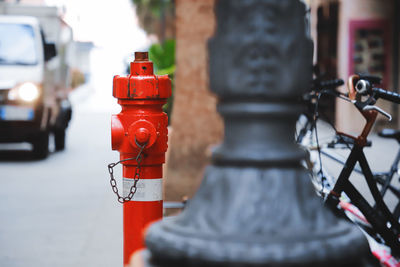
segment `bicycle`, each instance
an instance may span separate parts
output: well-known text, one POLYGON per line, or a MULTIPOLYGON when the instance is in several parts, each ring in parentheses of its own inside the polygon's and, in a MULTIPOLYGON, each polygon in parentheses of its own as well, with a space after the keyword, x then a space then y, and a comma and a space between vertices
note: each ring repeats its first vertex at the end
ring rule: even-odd
MULTIPOLYGON (((366 231, 368 235, 375 237, 379 242, 384 243, 390 247, 394 255, 398 256, 400 251, 399 232, 399 223, 400 203, 396 206, 395 210, 392 214, 383 200, 383 195, 389 190, 400 199, 400 190, 390 184, 394 174, 398 172, 397 167, 400 157, 400 150, 398 153, 389 171, 382 173, 372 173, 363 152, 363 148, 371 144, 366 139, 379 112, 390 119, 390 115, 374 105, 379 97, 396 103, 400 103, 400 95, 371 86, 380 83, 380 79, 376 77, 361 75, 354 75, 349 78, 349 92, 347 95, 334 91, 326 92, 341 98, 354 104, 367 121, 362 133, 359 137, 355 137, 342 133, 338 133, 336 140, 327 145, 334 148, 336 144, 341 144, 352 150, 349 156, 345 162, 331 156, 331 158, 345 165, 344 166, 341 173, 336 181, 331 177, 333 188, 329 183, 325 184, 323 179, 327 180, 329 176, 322 166, 321 159, 321 150, 317 140, 317 149, 310 149, 310 142, 306 146, 311 153, 317 153, 319 156, 310 161, 314 163, 312 170, 314 177, 318 175, 317 184, 320 185, 317 191, 326 199, 327 205, 337 211, 338 206, 342 210, 346 210, 361 227, 366 231), (349 178, 353 170, 363 173, 376 204, 371 206, 365 199, 355 186, 350 183, 349 178), (356 162, 360 163, 360 169, 355 169, 356 162), (352 202, 350 203, 342 200, 343 196, 352 202), (360 97, 368 97, 364 102, 360 97), (381 187, 378 191, 377 184, 381 187)), ((385 130, 379 135, 388 138, 394 138, 400 142, 400 132, 392 130, 385 130)), ((305 133, 316 129, 315 117, 314 116, 313 127, 306 127, 305 133)), ((381 260, 388 255, 374 255, 381 260)), ((324 92, 320 91, 318 98, 324 92)), ((318 102, 314 105, 318 106, 318 102)))

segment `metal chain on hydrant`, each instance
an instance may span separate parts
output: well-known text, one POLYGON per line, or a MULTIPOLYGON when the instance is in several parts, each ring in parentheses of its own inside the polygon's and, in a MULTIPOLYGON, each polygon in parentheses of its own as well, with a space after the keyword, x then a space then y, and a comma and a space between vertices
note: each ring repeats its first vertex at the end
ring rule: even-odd
POLYGON ((137 184, 140 178, 141 162, 143 158, 143 154, 142 153, 147 143, 140 145, 135 139, 136 145, 140 148, 139 152, 136 157, 124 159, 117 162, 108 164, 108 169, 110 176, 110 183, 112 190, 116 195, 118 199, 116 200, 122 204, 126 202, 131 200, 137 190, 137 184), (124 197, 120 195, 119 194, 118 190, 117 183, 114 177, 113 170, 114 167, 121 163, 130 160, 136 160, 137 164, 135 171, 134 179, 133 177, 134 182, 130 189, 128 196, 124 197))

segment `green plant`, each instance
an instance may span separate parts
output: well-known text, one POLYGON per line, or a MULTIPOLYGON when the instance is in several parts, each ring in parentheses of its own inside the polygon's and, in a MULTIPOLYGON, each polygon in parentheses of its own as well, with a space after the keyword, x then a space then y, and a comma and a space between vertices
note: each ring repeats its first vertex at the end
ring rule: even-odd
POLYGON ((149 49, 149 59, 154 63, 155 73, 158 75, 169 75, 172 81, 172 95, 162 109, 168 114, 169 118, 171 118, 171 114, 173 102, 174 86, 175 61, 175 40, 170 39, 161 44, 158 43, 151 45, 149 49))
POLYGON ((167 74, 169 75, 174 73, 175 69, 175 40, 171 39, 161 44, 157 43, 150 46, 149 51, 149 56, 150 60, 154 62, 156 73, 159 75, 167 74))

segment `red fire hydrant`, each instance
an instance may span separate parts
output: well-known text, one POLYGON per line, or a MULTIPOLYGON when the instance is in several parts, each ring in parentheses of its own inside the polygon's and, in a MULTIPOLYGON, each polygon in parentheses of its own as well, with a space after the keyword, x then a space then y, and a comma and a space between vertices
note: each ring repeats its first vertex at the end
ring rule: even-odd
POLYGON ((130 256, 137 250, 144 247, 143 230, 149 223, 161 218, 163 205, 162 196, 162 165, 165 161, 165 153, 167 149, 167 131, 168 120, 167 115, 162 111, 162 107, 171 95, 171 82, 167 75, 158 76, 153 74, 153 63, 149 61, 147 52, 135 52, 135 61, 131 63, 131 72, 127 77, 115 76, 113 82, 113 96, 117 98, 122 108, 120 113, 112 116, 112 149, 120 152, 120 161, 109 165, 109 169, 111 178, 110 182, 113 190, 116 194, 119 202, 123 203, 124 256, 124 264, 128 264, 130 256), (123 194, 119 194, 113 174, 113 168, 119 163, 123 164, 123 194))

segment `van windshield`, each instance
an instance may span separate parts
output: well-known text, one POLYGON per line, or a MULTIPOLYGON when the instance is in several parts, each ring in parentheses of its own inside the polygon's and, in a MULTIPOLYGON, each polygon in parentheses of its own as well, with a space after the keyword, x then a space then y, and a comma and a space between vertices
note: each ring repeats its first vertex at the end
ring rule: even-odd
POLYGON ((38 59, 36 47, 35 43, 34 32, 33 28, 29 25, 22 24, 0 23, 0 65, 35 65, 38 63, 38 59))

